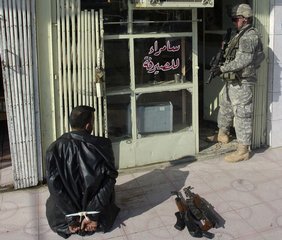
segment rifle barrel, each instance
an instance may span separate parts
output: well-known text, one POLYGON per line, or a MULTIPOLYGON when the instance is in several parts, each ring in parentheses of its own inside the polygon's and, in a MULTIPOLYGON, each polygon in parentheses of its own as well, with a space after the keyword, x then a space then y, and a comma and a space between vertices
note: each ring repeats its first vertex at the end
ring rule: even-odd
POLYGON ((206 82, 204 83, 209 84, 210 84, 210 83, 213 78, 213 72, 210 72, 209 76, 206 82))

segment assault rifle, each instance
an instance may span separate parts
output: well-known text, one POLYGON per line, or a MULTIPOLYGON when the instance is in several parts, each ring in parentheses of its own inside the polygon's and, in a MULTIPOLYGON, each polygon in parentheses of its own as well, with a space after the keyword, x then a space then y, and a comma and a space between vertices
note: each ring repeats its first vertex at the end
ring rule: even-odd
POLYGON ((203 236, 202 230, 200 228, 195 222, 192 215, 184 201, 184 199, 181 193, 179 192, 173 191, 175 192, 170 192, 174 195, 176 195, 175 201, 179 211, 175 213, 177 220, 176 224, 173 226, 178 230, 183 230, 185 227, 186 226, 190 234, 194 237, 199 238, 203 236))
POLYGON ((192 187, 190 186, 183 189, 185 194, 187 198, 185 200, 181 193, 176 191, 170 192, 174 195, 176 195, 175 201, 179 211, 175 213, 177 220, 176 224, 173 226, 178 230, 183 230, 186 226, 191 236, 198 238, 205 237, 211 239, 215 236, 213 233, 207 232, 212 228, 218 228, 224 220, 217 214, 211 205, 197 194, 191 192, 192 187))
POLYGON ((209 84, 213 78, 219 75, 217 70, 216 72, 215 70, 223 64, 225 60, 224 57, 224 53, 229 41, 230 41, 232 29, 230 28, 228 28, 221 45, 221 47, 218 53, 217 53, 215 57, 214 55, 210 62, 210 69, 209 76, 206 82, 206 84, 209 84))

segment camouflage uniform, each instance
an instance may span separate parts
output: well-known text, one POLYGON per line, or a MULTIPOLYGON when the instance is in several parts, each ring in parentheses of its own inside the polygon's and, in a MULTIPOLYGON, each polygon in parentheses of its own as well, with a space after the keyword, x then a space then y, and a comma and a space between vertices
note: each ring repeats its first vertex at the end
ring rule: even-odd
POLYGON ((225 57, 226 59, 224 63, 220 68, 221 72, 222 72, 221 77, 226 83, 223 90, 223 95, 221 99, 218 117, 218 127, 228 132, 234 117, 234 122, 238 143, 245 145, 251 145, 252 131, 253 100, 253 86, 256 81, 256 72, 257 64, 262 60, 258 59, 263 55, 261 40, 257 30, 248 24, 241 29, 229 42, 225 52, 225 57))

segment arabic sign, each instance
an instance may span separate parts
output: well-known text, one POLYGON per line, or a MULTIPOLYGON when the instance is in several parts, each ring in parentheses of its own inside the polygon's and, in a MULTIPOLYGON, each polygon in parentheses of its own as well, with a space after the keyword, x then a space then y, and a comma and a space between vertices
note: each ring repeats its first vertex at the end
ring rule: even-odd
POLYGON ((165 72, 168 71, 177 69, 180 65, 180 59, 178 58, 172 58, 171 60, 167 61, 161 61, 163 60, 162 56, 166 53, 172 53, 179 52, 180 50, 180 45, 173 46, 172 47, 170 42, 168 39, 166 42, 163 46, 159 48, 159 44, 158 40, 156 40, 153 45, 149 48, 148 55, 144 57, 143 66, 146 69, 147 73, 152 73, 156 75, 161 71, 165 72))

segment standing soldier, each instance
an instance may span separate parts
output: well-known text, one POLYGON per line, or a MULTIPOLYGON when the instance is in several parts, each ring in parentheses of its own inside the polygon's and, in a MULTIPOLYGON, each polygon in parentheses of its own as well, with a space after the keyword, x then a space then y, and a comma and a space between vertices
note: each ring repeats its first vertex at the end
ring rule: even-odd
POLYGON ((235 162, 249 159, 250 155, 249 148, 251 144, 253 119, 253 87, 256 81, 256 70, 264 58, 263 48, 259 33, 252 25, 252 19, 253 15, 251 7, 247 4, 239 4, 232 8, 232 21, 234 24, 237 31, 236 35, 230 40, 225 51, 225 61, 222 66, 219 66, 214 69, 215 75, 219 75, 225 82, 218 117, 218 124, 219 130, 218 134, 207 138, 210 141, 225 143, 229 143, 229 132, 234 117, 234 124, 238 143, 238 147, 236 151, 226 156, 225 159, 228 162, 235 162))

